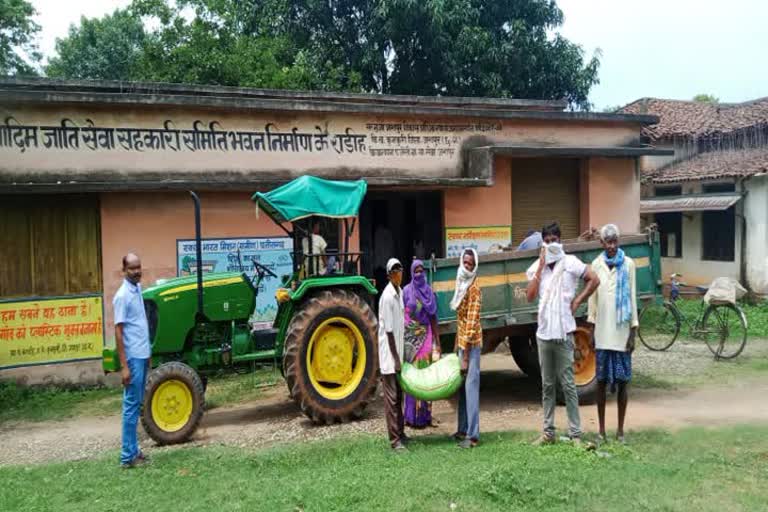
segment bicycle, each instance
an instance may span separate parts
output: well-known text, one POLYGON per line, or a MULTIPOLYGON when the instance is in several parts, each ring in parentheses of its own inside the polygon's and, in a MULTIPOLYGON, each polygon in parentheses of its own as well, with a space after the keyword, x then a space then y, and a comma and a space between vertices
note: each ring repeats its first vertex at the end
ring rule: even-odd
MULTIPOLYGON (((655 297, 646 303, 639 315, 640 326, 637 334, 644 346, 653 351, 664 351, 670 348, 678 338, 683 321, 688 326, 691 337, 695 339, 704 340, 716 359, 732 359, 739 355, 744 349, 747 339, 747 321, 743 310, 736 304, 720 302, 712 302, 705 308, 705 300, 701 300, 696 318, 691 322, 676 304, 681 294, 681 287, 687 285, 678 279, 683 276, 672 273, 670 300, 665 300, 661 297, 655 297)), ((706 293, 709 288, 696 286, 699 293, 706 293)))

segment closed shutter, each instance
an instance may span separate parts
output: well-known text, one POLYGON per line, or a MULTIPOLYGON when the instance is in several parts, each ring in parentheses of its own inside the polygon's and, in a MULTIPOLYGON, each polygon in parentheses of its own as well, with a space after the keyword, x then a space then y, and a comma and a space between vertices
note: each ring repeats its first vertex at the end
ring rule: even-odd
POLYGON ((2 222, 0 233, 0 257, 5 269, 0 274, 0 298, 39 296, 54 296, 101 292, 100 214, 97 198, 93 196, 57 195, 17 195, 13 196, 0 196, 0 218, 2 222))
POLYGON ((512 171, 512 222, 513 242, 515 246, 523 240, 530 229, 540 230, 543 225, 556 221, 560 223, 563 239, 577 238, 580 232, 579 211, 580 182, 579 161, 574 159, 550 159, 513 159, 511 167, 512 171))

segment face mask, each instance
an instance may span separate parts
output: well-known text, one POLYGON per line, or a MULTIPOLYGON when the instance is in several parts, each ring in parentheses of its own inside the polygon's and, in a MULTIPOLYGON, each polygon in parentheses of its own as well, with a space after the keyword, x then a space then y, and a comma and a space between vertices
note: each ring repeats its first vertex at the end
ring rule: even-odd
POLYGON ((556 243, 544 244, 545 250, 545 262, 547 265, 551 264, 556 263, 562 259, 565 255, 562 244, 554 242, 556 243))

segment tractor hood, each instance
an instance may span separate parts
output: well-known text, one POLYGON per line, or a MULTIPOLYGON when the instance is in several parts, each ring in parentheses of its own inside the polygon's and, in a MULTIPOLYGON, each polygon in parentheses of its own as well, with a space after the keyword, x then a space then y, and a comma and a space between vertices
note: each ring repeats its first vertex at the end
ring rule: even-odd
POLYGON ((274 221, 280 224, 287 222, 294 222, 298 220, 313 216, 336 218, 350 218, 357 217, 359 209, 367 190, 367 184, 364 180, 350 181, 337 181, 327 180, 313 176, 305 175, 267 193, 257 192, 252 196, 252 200, 274 221))
MULTIPOLYGON (((146 300, 184 292, 195 292, 197 288, 197 279, 196 275, 168 279, 143 290, 143 296, 146 300)), ((229 272, 225 273, 209 273, 203 274, 203 288, 216 287, 228 284, 240 283, 244 281, 243 274, 235 272, 229 272)))

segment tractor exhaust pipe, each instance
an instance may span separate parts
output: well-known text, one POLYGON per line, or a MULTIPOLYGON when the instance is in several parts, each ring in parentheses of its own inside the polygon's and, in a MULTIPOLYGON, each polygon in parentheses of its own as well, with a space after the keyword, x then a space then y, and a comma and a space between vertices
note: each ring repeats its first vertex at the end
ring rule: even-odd
POLYGON ((203 290, 202 259, 201 223, 201 216, 200 201, 198 195, 193 191, 189 191, 194 203, 195 215, 195 233, 196 255, 196 266, 198 315, 198 321, 202 321, 205 317, 204 313, 203 290))

